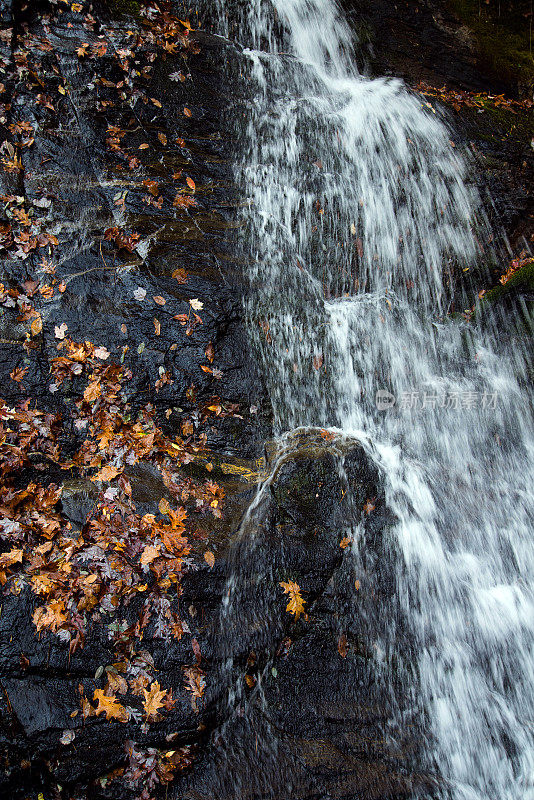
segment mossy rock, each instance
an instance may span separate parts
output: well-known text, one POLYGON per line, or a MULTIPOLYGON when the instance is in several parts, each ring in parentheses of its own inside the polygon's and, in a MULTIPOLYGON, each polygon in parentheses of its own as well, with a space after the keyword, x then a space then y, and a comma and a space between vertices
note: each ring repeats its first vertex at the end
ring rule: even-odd
POLYGON ((518 269, 506 283, 495 287, 488 291, 484 296, 483 301, 493 303, 499 300, 504 296, 512 292, 516 293, 529 292, 534 292, 534 261, 518 269))
POLYGON ((531 45, 531 33, 527 16, 531 11, 530 0, 518 0, 514 3, 508 2, 486 4, 482 6, 479 0, 449 0, 449 5, 459 18, 470 29, 477 49, 480 63, 495 75, 515 86, 519 96, 530 99, 534 86, 534 61, 531 45))
POLYGON ((520 269, 503 285, 495 286, 483 296, 477 307, 477 315, 482 322, 492 320, 502 334, 512 338, 517 337, 525 341, 525 337, 530 340, 534 333, 534 261, 520 269))
POLYGON ((115 15, 121 15, 138 16, 142 7, 142 3, 137 0, 106 0, 106 4, 110 12, 115 15))

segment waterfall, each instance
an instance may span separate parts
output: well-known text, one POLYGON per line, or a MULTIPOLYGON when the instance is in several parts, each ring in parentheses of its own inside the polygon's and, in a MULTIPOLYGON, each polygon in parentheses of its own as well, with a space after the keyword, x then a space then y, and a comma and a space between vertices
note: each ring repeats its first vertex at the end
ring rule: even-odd
MULTIPOLYGON (((533 700, 534 624, 531 491, 534 485, 532 409, 526 391, 528 366, 520 345, 503 352, 491 327, 473 326, 447 316, 462 272, 488 256, 479 244, 487 235, 477 193, 469 184, 465 161, 453 146, 445 123, 398 80, 370 79, 357 73, 353 34, 333 0, 250 0, 235 26, 223 24, 246 48, 251 91, 241 173, 247 204, 244 214, 250 282, 247 311, 250 333, 262 361, 278 436, 299 427, 325 427, 361 442, 382 471, 388 505, 397 520, 387 534, 396 557, 396 600, 398 617, 410 632, 412 665, 403 678, 406 695, 417 694, 428 760, 440 776, 441 795, 456 800, 523 800, 534 797, 533 700)), ((395 622, 381 644, 386 659, 395 656, 395 622)))

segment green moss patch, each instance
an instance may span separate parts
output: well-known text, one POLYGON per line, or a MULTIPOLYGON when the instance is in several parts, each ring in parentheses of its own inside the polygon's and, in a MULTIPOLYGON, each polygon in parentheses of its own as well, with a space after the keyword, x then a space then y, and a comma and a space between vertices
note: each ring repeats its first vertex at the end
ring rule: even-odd
POLYGON ((480 62, 498 78, 515 85, 519 96, 531 98, 534 85, 533 33, 531 19, 529 15, 532 10, 530 0, 492 0, 488 3, 477 0, 449 0, 450 6, 462 22, 470 28, 478 49, 480 62))
POLYGON ((510 277, 506 283, 495 287, 485 293, 484 298, 485 302, 494 302, 499 300, 505 295, 511 292, 534 291, 534 261, 519 269, 510 277))

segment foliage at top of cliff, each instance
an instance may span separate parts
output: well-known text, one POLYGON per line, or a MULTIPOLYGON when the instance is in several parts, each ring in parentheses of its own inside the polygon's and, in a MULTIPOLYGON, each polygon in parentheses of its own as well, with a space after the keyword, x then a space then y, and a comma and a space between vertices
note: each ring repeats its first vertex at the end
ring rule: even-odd
POLYGON ((531 0, 449 0, 449 4, 458 17, 471 30, 481 64, 492 72, 501 80, 506 80, 517 87, 518 96, 531 99, 534 90, 533 7, 531 0))

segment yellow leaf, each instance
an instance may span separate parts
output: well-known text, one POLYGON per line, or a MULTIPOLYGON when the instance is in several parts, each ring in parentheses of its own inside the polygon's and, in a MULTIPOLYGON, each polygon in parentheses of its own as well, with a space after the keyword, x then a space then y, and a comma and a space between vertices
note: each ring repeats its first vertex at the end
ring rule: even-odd
POLYGON ((93 700, 99 701, 95 713, 97 716, 102 713, 106 713, 106 719, 116 719, 122 722, 127 722, 129 718, 129 711, 117 701, 114 695, 110 697, 105 695, 104 690, 98 689, 94 691, 93 700))
POLYGON ((5 568, 10 566, 16 563, 21 563, 23 558, 23 549, 12 549, 5 553, 0 556, 0 566, 5 568))
POLYGON ((148 719, 157 716, 159 709, 164 705, 163 700, 167 694, 167 690, 161 690, 159 682, 156 681, 152 683, 149 691, 143 688, 143 691, 145 698, 143 702, 143 706, 148 719))
POLYGON ((101 394, 101 388, 100 383, 98 379, 91 382, 87 387, 84 392, 84 400, 87 402, 91 402, 97 399, 101 394))
POLYGON ((37 608, 34 613, 32 618, 38 632, 45 628, 49 628, 55 633, 67 620, 65 612, 65 603, 61 600, 52 600, 48 605, 37 608))
POLYGON ((297 620, 304 611, 305 602, 300 593, 301 591, 299 585, 292 581, 287 582, 280 582, 280 585, 283 589, 284 593, 289 595, 290 598, 285 610, 294 615, 297 620))
POLYGON ((153 561, 160 555, 159 548, 149 545, 144 549, 139 562, 143 565, 149 564, 153 561))
POLYGON ((42 324, 42 319, 40 313, 32 322, 30 327, 32 335, 35 336, 39 334, 42 330, 43 325, 42 324))
POLYGON ((105 465, 98 473, 91 477, 91 481, 110 481, 118 475, 121 471, 121 470, 111 465, 105 465))
POLYGON ((204 559, 210 568, 213 568, 215 561, 215 557, 212 551, 206 551, 204 554, 204 559))
POLYGON ((166 498, 162 498, 159 503, 158 507, 161 514, 168 514, 170 509, 170 506, 168 501, 166 498))

